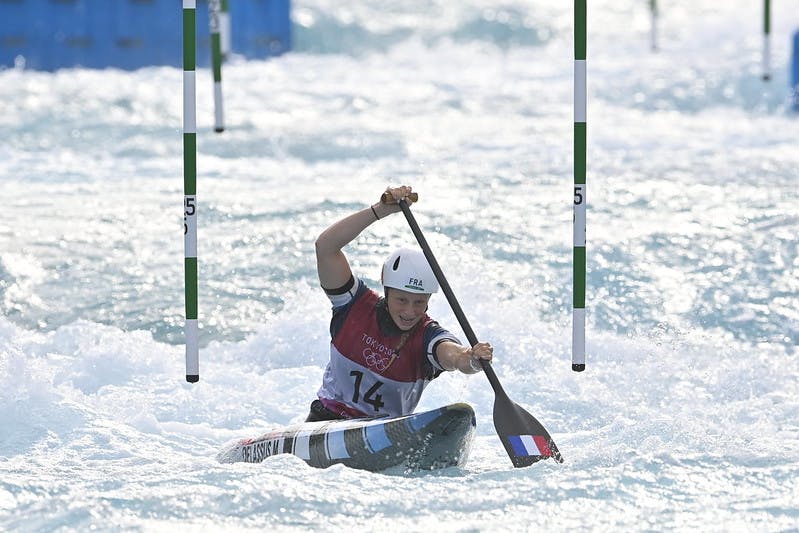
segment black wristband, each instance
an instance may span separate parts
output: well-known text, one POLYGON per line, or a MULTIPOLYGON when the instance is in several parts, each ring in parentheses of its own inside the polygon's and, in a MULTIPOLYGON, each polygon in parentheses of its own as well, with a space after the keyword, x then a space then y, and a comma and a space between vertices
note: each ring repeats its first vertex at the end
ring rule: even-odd
POLYGON ((371 209, 376 219, 376 220, 380 220, 380 218, 377 214, 374 208, 374 206, 370 206, 371 209))

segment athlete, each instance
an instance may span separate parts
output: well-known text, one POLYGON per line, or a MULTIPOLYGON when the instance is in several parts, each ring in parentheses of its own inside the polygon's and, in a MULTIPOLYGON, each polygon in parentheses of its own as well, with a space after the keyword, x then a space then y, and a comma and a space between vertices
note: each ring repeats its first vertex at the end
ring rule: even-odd
POLYGON ((330 360, 324 373, 323 381, 306 421, 405 415, 413 412, 426 386, 444 371, 459 370, 468 375, 483 370, 479 360, 492 361, 493 349, 489 343, 481 342, 472 347, 461 345, 457 338, 429 317, 426 313, 431 295, 438 291, 438 283, 422 252, 414 249, 399 249, 389 256, 382 268, 383 296, 368 288, 362 279, 356 278, 342 249, 361 234, 370 225, 400 210, 399 200, 408 199, 413 189, 407 186, 386 189, 393 201, 381 201, 341 219, 321 233, 316 242, 317 269, 321 285, 332 304, 330 360))

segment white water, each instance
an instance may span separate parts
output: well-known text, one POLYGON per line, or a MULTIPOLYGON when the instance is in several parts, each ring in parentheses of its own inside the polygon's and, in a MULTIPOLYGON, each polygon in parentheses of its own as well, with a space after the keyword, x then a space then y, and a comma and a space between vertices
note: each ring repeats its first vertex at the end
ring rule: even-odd
MULTIPOLYGON (((68 70, 52 73, 0 70, 0 486, 0 530, 348 530, 429 531, 623 530, 782 531, 799 529, 799 450, 797 194, 799 119, 788 107, 789 38, 799 20, 789 3, 774 4, 772 82, 760 81, 760 8, 756 2, 699 0, 662 5, 660 53, 650 53, 646 2, 594 2, 589 7, 589 109, 587 371, 570 371, 572 200, 572 15, 569 3, 505 1, 358 3, 295 1, 296 52, 269 62, 231 63, 223 72, 228 131, 214 135, 210 72, 198 72, 201 381, 184 383, 181 70, 156 67, 135 72, 68 70), (444 375, 431 385, 419 408, 466 400, 477 411, 478 437, 466 468, 413 476, 364 473, 339 467, 316 471, 294 457, 278 457, 259 465, 219 465, 213 457, 224 442, 304 419, 327 360, 329 306, 314 277, 314 237, 335 219, 374 201, 387 184, 410 183, 422 196, 414 211, 478 336, 496 345, 496 370, 509 395, 548 427, 566 460, 513 470, 492 428, 493 393, 483 376, 444 375)), ((403 218, 396 216, 373 226, 347 253, 359 272, 374 283, 383 257, 395 246, 414 242, 403 218)), ((431 305, 431 315, 461 333, 441 294, 431 305)))

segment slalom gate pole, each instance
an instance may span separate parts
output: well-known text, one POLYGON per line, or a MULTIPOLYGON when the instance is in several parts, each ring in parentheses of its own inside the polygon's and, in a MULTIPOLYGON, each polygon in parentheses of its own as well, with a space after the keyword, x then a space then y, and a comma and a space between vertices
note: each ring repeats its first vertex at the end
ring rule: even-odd
POLYGON ((231 51, 231 22, 229 10, 229 0, 221 0, 220 24, 221 42, 221 48, 223 60, 227 59, 231 51))
POLYGON ((799 29, 793 34, 793 40, 791 62, 791 74, 790 78, 791 90, 791 106, 793 111, 799 112, 799 29))
POLYGON ((585 368, 585 300, 586 278, 586 192, 587 126, 586 122, 587 106, 587 69, 586 60, 587 38, 587 0, 574 0, 574 51, 575 55, 574 68, 574 208, 573 231, 573 304, 572 371, 582 372, 585 368))
POLYGON ((762 58, 763 72, 762 79, 766 81, 770 80, 770 58, 771 48, 770 44, 771 22, 771 4, 770 0, 764 0, 763 21, 763 54, 762 58))
POLYGON ((197 147, 196 137, 196 0, 183 0, 183 144, 184 166, 184 234, 185 304, 186 380, 191 383, 199 381, 199 336, 197 295, 198 291, 197 244, 196 164, 197 147))
POLYGON ((220 133, 224 131, 223 105, 221 72, 222 68, 222 56, 220 30, 221 26, 220 13, 220 0, 208 0, 209 16, 209 26, 211 45, 212 65, 214 85, 215 132, 220 133))
POLYGON ((659 13, 658 12, 657 0, 650 0, 651 24, 651 50, 655 53, 658 49, 658 33, 657 35, 658 28, 657 26, 659 13))

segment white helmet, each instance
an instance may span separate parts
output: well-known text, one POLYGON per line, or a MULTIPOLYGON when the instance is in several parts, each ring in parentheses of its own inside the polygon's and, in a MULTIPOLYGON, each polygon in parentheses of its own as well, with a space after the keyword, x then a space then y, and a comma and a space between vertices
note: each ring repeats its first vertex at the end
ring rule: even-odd
POLYGON ((431 268, 422 252, 414 249, 399 249, 390 255, 383 265, 381 280, 384 287, 389 287, 409 292, 414 292, 424 294, 431 294, 438 291, 439 285, 431 268))

